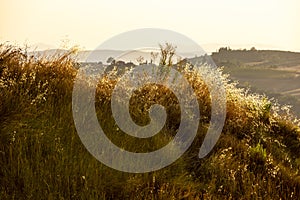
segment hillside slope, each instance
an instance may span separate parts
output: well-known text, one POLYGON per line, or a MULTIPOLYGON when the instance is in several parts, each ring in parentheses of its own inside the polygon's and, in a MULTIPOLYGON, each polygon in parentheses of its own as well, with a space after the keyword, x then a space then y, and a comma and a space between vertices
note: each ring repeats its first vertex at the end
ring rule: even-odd
MULTIPOLYGON (((250 50, 233 50, 229 48, 220 48, 219 52, 214 52, 211 57, 217 65, 224 68, 224 72, 230 74, 230 79, 239 82, 239 87, 246 88, 250 88, 251 91, 266 95, 270 98, 276 98, 281 105, 292 105, 292 112, 300 118, 300 95, 299 91, 300 81, 300 53, 283 51, 265 50, 257 50, 253 48, 250 50)), ((190 59, 194 62, 201 61, 204 57, 198 57, 190 59)))
MULTIPOLYGON (((158 171, 141 174, 133 174, 117 171, 103 165, 88 153, 77 135, 72 116, 72 94, 74 79, 77 73, 76 64, 72 58, 72 51, 58 57, 43 59, 34 59, 24 53, 22 49, 1 45, 0 50, 0 198, 1 199, 164 199, 295 199, 300 196, 300 138, 299 121, 288 114, 288 109, 275 104, 263 96, 255 95, 237 87, 224 77, 227 93, 227 115, 222 134, 216 146, 208 156, 202 159, 198 159, 199 148, 206 133, 210 117, 210 96, 207 88, 197 71, 186 71, 182 72, 194 90, 200 106, 201 117, 197 137, 188 151, 173 164, 158 171), (285 111, 279 115, 279 110, 285 111)), ((139 140, 128 136, 117 128, 111 113, 111 93, 119 78, 113 75, 102 78, 99 82, 95 99, 98 119, 108 137, 116 144, 125 150, 147 152, 162 147, 172 139, 178 128, 180 116, 177 100, 168 88, 147 86, 137 91, 132 98, 130 106, 132 118, 139 124, 147 124, 149 120, 147 111, 150 105, 158 102, 164 105, 169 115, 166 125, 158 135, 146 140, 139 140)), ((214 74, 208 70, 206 78, 214 79, 214 74)))
POLYGON ((287 68, 296 66, 300 66, 300 53, 294 52, 283 51, 267 50, 258 50, 254 49, 250 50, 232 50, 229 48, 220 48, 219 52, 213 52, 211 56, 214 61, 215 61, 217 65, 222 66, 228 66, 233 65, 246 66, 269 67, 275 68, 279 67, 283 67, 287 68))

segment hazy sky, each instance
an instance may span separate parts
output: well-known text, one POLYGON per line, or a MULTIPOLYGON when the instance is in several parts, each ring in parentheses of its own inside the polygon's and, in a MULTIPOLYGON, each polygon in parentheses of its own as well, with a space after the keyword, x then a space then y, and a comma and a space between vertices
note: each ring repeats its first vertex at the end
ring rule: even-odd
POLYGON ((241 48, 255 46, 259 48, 269 48, 296 51, 300 51, 300 11, 300 1, 296 0, 251 0, 247 1, 235 0, 209 0, 205 1, 197 0, 112 0, 0 0, 0 42, 10 41, 21 45, 25 43, 33 44, 42 43, 56 47, 60 45, 62 40, 67 39, 71 41, 70 45, 76 44, 86 49, 93 49, 106 40, 117 34, 134 29, 143 28, 160 28, 169 29, 183 34, 191 38, 203 47, 207 52, 219 45, 224 45, 241 48))

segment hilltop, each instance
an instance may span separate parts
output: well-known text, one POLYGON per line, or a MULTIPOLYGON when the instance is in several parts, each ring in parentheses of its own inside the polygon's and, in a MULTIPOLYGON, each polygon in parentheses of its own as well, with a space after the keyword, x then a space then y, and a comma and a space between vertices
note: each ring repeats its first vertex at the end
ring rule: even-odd
POLYGON ((253 46, 253 48, 249 50, 243 49, 245 50, 234 50, 224 47, 226 48, 220 48, 218 52, 213 52, 211 56, 214 61, 215 61, 217 65, 222 66, 245 66, 264 67, 276 68, 280 67, 287 68, 293 67, 300 66, 300 53, 294 52, 285 51, 265 50, 256 50, 253 46))
MULTIPOLYGON (((289 113, 289 109, 278 105, 267 97, 251 93, 238 87, 224 76, 222 80, 226 88, 227 104, 226 119, 220 139, 209 155, 202 159, 198 159, 198 152, 209 125, 211 109, 211 101, 208 89, 197 70, 182 70, 182 73, 194 90, 200 107, 201 116, 197 135, 191 147, 182 157, 169 166, 157 171, 141 174, 134 174, 117 171, 106 166, 98 161, 86 150, 77 134, 72 114, 72 96, 74 81, 79 69, 71 50, 59 56, 35 59, 19 48, 0 45, 0 174, 0 199, 30 198, 37 199, 204 199, 295 199, 300 196, 300 136, 299 121, 289 113)), ((120 78, 113 73, 99 80, 95 98, 95 107, 101 127, 114 144, 125 150, 135 152, 149 152, 160 148, 172 140, 180 124, 180 112, 178 100, 168 88, 150 85, 141 88, 134 93, 130 102, 130 114, 136 123, 142 125, 149 123, 148 111, 151 105, 158 103, 164 106, 168 115, 167 121, 163 129, 156 135, 146 140, 131 137, 117 127, 111 112, 111 92, 120 78)), ((206 70, 206 81, 215 79, 214 73, 223 73, 220 69, 216 71, 206 70)), ((83 81, 82 87, 91 87, 83 81)))

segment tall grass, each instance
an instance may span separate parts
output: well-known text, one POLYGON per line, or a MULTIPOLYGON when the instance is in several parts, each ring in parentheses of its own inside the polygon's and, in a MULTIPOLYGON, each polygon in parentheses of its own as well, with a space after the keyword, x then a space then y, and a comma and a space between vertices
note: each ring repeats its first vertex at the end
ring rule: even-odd
MULTIPOLYGON (((195 199, 258 199, 296 199, 300 194, 300 137, 299 122, 288 113, 288 109, 279 106, 265 97, 249 93, 243 89, 239 89, 223 75, 223 79, 227 93, 227 116, 221 137, 212 152, 204 159, 198 159, 198 152, 207 129, 210 117, 210 95, 199 71, 182 70, 183 74, 195 91, 200 106, 201 118, 197 137, 188 151, 172 165, 154 172, 142 174, 133 174, 122 172, 106 167, 89 154, 81 142, 76 132, 72 116, 72 89, 78 66, 73 57, 74 50, 50 58, 42 57, 38 58, 28 56, 25 50, 6 45, 0 45, 0 199, 195 199)), ((167 123, 160 133, 148 140, 133 138, 120 131, 113 119, 110 106, 111 93, 119 78, 118 76, 108 75, 100 80, 97 88, 96 101, 97 116, 104 131, 113 142, 126 150, 144 152, 152 151, 161 147, 168 143, 176 133, 179 124, 180 111, 178 102, 173 93, 165 87, 154 85, 148 85, 135 92, 130 102, 130 110, 132 118, 137 124, 144 125, 149 122, 147 110, 154 103, 165 105, 168 115, 167 123)), ((206 78, 214 78, 212 71, 206 78)))

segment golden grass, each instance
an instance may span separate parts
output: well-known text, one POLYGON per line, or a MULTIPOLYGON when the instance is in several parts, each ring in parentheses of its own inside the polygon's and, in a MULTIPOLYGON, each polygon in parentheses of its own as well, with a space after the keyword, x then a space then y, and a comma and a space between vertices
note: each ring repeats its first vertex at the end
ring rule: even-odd
MULTIPOLYGON (((290 115, 287 108, 278 106, 265 97, 254 94, 248 94, 246 90, 239 89, 223 75, 223 79, 227 93, 227 116, 221 137, 212 152, 204 159, 198 159, 198 152, 207 129, 210 117, 210 95, 198 71, 183 70, 182 72, 195 91, 200 106, 201 118, 197 137, 191 147, 181 158, 171 165, 155 172, 140 174, 131 174, 117 171, 106 167, 90 155, 82 144, 76 132, 72 116, 72 89, 78 66, 72 56, 74 50, 62 55, 51 58, 37 58, 28 56, 24 50, 12 46, 0 45, 0 52, 0 199, 158 199, 274 199, 295 199, 300 193, 299 171, 300 167, 300 140, 299 121, 290 115)), ((130 103, 130 111, 134 121, 140 125, 149 123, 147 111, 152 103, 160 103, 166 107, 168 118, 166 125, 160 133, 149 140, 135 139, 118 130, 112 116, 110 105, 111 93, 119 78, 115 76, 105 76, 99 83, 97 88, 96 105, 99 122, 113 142, 131 151, 151 151, 165 145, 173 137, 180 122, 180 112, 178 102, 172 93, 167 88, 155 85, 148 85, 135 92, 130 103)), ((208 73, 209 78, 214 78, 214 73, 208 73)))

